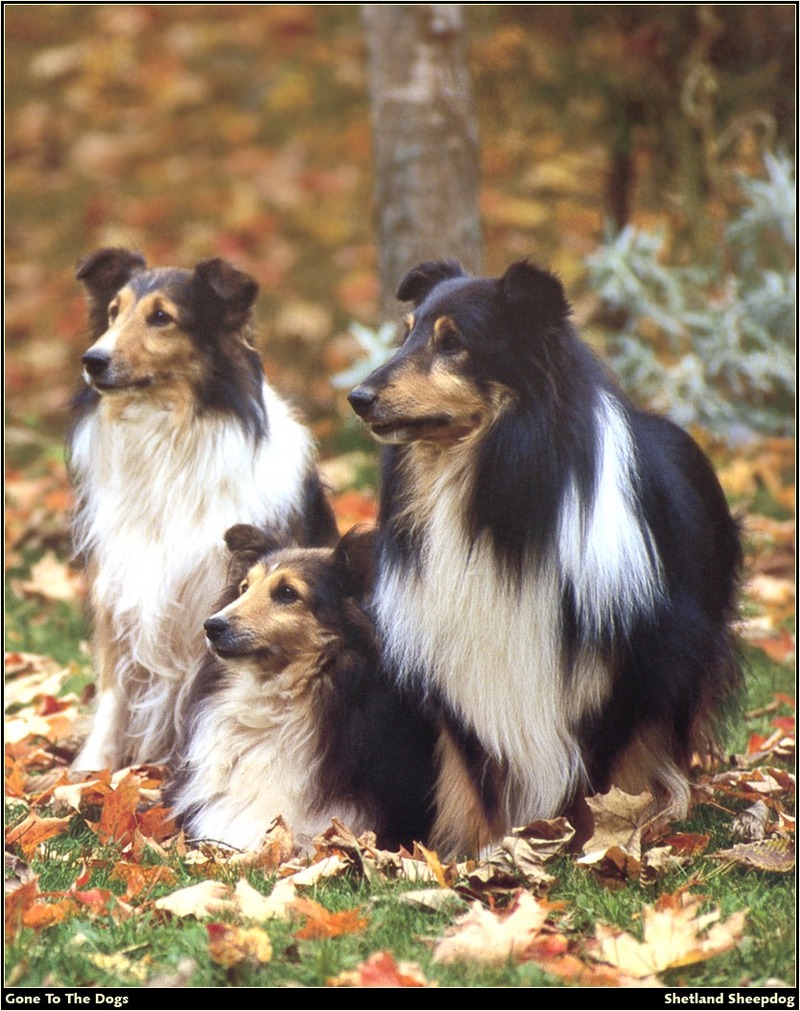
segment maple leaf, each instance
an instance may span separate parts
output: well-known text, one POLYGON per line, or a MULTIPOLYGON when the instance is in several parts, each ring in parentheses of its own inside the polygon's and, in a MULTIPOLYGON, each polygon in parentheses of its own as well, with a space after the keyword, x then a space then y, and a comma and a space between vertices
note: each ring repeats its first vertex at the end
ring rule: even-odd
POLYGON ((211 923, 206 925, 209 941, 209 954, 212 960, 226 968, 232 968, 245 960, 264 965, 272 959, 272 945, 268 934, 259 927, 246 928, 220 923, 211 923))
POLYGON ((396 963, 392 954, 387 951, 379 951, 372 955, 354 970, 341 973, 327 980, 327 985, 333 987, 376 987, 389 988, 412 987, 434 987, 438 984, 428 982, 417 964, 404 962, 396 963))
POLYGON ((438 941, 434 949, 433 958, 435 962, 447 964, 455 962, 481 962, 500 966, 510 959, 522 960, 527 950, 543 927, 552 907, 548 904, 540 902, 527 892, 519 892, 510 908, 504 912, 496 913, 487 909, 478 902, 474 902, 467 913, 457 919, 442 940, 438 941))
POLYGON ((368 919, 362 916, 359 908, 332 913, 316 901, 305 898, 299 898, 293 903, 292 912, 306 917, 306 923, 294 936, 301 940, 308 940, 339 936, 363 931, 369 923, 368 919))
POLYGON ((113 790, 105 794, 99 821, 95 823, 89 823, 103 843, 116 841, 123 847, 132 841, 134 831, 137 825, 136 809, 139 803, 140 789, 137 777, 132 773, 128 773, 113 790))
POLYGON ((740 942, 743 934, 746 916, 744 911, 734 913, 725 922, 718 922, 720 914, 716 909, 704 914, 699 914, 699 907, 704 898, 679 891, 673 895, 662 896, 655 906, 646 906, 643 911, 643 940, 639 941, 627 932, 600 924, 596 928, 597 950, 592 954, 597 960, 615 966, 628 975, 641 979, 657 975, 666 970, 704 961, 733 948, 740 942))

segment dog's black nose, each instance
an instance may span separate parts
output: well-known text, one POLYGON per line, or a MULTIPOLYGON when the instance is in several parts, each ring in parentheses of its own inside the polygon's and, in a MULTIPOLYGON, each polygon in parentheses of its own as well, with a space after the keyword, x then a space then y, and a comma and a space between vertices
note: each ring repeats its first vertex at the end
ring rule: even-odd
POLYGON ((361 385, 353 390, 348 396, 348 400, 356 413, 361 416, 367 412, 374 402, 376 398, 376 391, 370 387, 365 385, 361 385))
POLYGON ((224 635, 228 628, 228 624, 224 619, 217 617, 211 617, 204 622, 204 629, 207 636, 211 642, 215 642, 224 635))
POLYGON ((110 356, 107 352, 99 350, 90 350, 83 355, 81 360, 87 373, 91 376, 96 377, 102 375, 107 369, 111 360, 110 356))

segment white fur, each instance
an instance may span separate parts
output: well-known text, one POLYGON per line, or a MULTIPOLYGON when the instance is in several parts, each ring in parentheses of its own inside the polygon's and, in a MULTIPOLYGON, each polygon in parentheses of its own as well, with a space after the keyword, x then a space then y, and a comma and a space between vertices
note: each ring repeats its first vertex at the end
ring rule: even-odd
POLYGON ((303 483, 311 465, 311 438, 269 386, 264 384, 269 436, 257 441, 234 419, 212 415, 188 417, 137 398, 122 408, 105 398, 76 426, 69 461, 80 501, 75 523, 76 549, 88 558, 92 574, 91 603, 98 621, 110 620, 119 661, 115 672, 100 672, 101 700, 92 731, 75 765, 82 768, 117 767, 128 762, 163 761, 167 756, 182 715, 182 704, 191 676, 204 652, 203 620, 211 614, 223 586, 229 556, 222 536, 235 523, 282 526, 289 512, 299 507, 303 483))
POLYGON ((368 827, 356 810, 343 806, 334 810, 313 808, 313 784, 316 778, 318 761, 314 751, 314 698, 307 671, 298 683, 297 672, 289 669, 268 679, 258 675, 258 668, 239 664, 227 674, 224 686, 201 705, 184 760, 189 771, 173 809, 178 815, 198 804, 199 812, 187 820, 186 831, 193 838, 213 839, 241 849, 256 848, 273 820, 281 814, 292 830, 296 842, 305 848, 328 827, 334 814, 359 833, 368 827))
POLYGON ((640 614, 650 612, 663 591, 661 570, 656 547, 648 526, 638 514, 635 497, 636 463, 632 435, 622 410, 608 394, 601 393, 597 410, 599 470, 594 501, 585 516, 573 480, 562 508, 558 539, 559 566, 562 575, 570 580, 575 590, 577 607, 586 626, 595 634, 614 630, 615 614, 627 623, 640 614))
POLYGON ((446 450, 438 459, 438 476, 430 480, 421 564, 416 572, 385 565, 376 592, 376 614, 389 657, 404 678, 420 675, 432 681, 466 725, 476 731, 484 747, 498 760, 507 761, 511 772, 505 813, 509 826, 557 815, 571 789, 586 780, 575 729, 581 717, 599 709, 611 688, 600 658, 585 649, 578 655, 574 672, 568 680, 563 667, 561 609, 564 579, 572 579, 583 616, 595 630, 607 629, 612 620, 612 601, 630 613, 651 608, 660 591, 660 574, 651 561, 651 535, 636 516, 631 486, 635 476, 631 435, 623 415, 608 398, 597 407, 601 465, 594 502, 583 516, 573 489, 563 504, 557 556, 528 568, 520 586, 501 569, 486 533, 470 546, 464 515, 473 469, 472 455, 446 450))

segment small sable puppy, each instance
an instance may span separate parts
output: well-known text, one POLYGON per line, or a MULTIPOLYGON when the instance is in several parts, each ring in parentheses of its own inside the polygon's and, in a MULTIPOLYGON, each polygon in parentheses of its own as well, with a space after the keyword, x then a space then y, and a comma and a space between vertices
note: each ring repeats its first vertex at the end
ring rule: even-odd
POLYGON ((275 549, 272 540, 250 525, 236 525, 224 535, 231 552, 230 581, 217 612, 204 623, 211 652, 193 689, 188 718, 174 761, 175 777, 165 797, 190 837, 214 839, 242 849, 255 848, 275 817, 282 814, 304 847, 337 816, 354 831, 375 830, 380 845, 393 848, 427 838, 431 821, 434 731, 415 706, 387 677, 381 668, 372 622, 363 608, 372 580, 372 534, 353 530, 333 549, 275 549))
POLYGON ((99 685, 99 706, 91 732, 74 765, 80 769, 118 768, 130 763, 165 761, 174 744, 188 686, 205 653, 201 624, 213 606, 228 565, 223 533, 237 519, 257 523, 309 544, 333 543, 337 536, 334 518, 321 490, 310 435, 265 382, 260 360, 249 341, 251 310, 258 288, 256 281, 219 258, 202 261, 192 271, 173 268, 148 269, 140 254, 108 247, 81 260, 76 274, 88 290, 92 345, 82 358, 86 386, 75 399, 67 450, 70 473, 76 491, 75 546, 86 562, 94 630, 93 646, 99 685))
POLYGON ((554 276, 523 261, 512 265, 501 278, 473 278, 452 261, 422 263, 402 280, 397 298, 412 303, 405 341, 393 358, 350 394, 351 405, 386 446, 374 608, 386 662, 401 684, 421 685, 428 698, 439 698, 446 723, 434 843, 450 850, 472 850, 516 825, 582 808, 582 797, 617 785, 628 792, 651 791, 665 814, 680 815, 689 803, 687 775, 694 754, 708 752, 719 716, 741 685, 731 630, 741 558, 740 535, 707 458, 687 434, 667 420, 634 409, 575 331, 562 286, 554 276))

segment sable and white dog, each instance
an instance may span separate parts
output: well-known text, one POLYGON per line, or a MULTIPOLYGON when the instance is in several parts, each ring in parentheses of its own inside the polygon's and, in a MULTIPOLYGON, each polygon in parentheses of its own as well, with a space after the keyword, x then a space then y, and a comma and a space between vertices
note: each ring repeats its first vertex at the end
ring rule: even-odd
POLYGON ((265 381, 260 359, 249 341, 251 310, 258 289, 255 280, 219 258, 199 262, 192 271, 174 268, 147 269, 142 256, 124 249, 106 247, 80 261, 76 275, 88 289, 92 345, 82 358, 86 388, 76 397, 68 448, 69 469, 76 493, 75 544, 87 567, 99 701, 93 727, 74 765, 88 770, 167 760, 174 744, 189 686, 205 651, 202 623, 212 609, 228 565, 223 533, 235 522, 249 522, 305 544, 330 544, 336 537, 335 521, 319 484, 310 435, 265 381))
POLYGON ((219 610, 204 623, 210 651, 194 683, 174 761, 175 774, 166 795, 177 819, 191 837, 219 840, 242 849, 256 847, 274 819, 282 814, 300 845, 306 846, 337 817, 357 833, 374 830, 382 847, 411 846, 415 840, 426 840, 431 827, 436 729, 413 698, 397 687, 383 669, 367 602, 372 583, 372 534, 356 529, 345 535, 335 548, 280 548, 260 530, 241 524, 229 529, 225 538, 231 553, 229 581, 218 602, 219 610))

